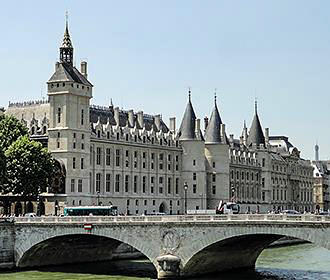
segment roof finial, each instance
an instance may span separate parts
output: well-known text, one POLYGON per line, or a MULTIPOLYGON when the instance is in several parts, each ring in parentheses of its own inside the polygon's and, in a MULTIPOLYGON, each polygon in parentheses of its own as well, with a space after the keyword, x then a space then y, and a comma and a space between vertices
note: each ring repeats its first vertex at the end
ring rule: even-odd
POLYGON ((189 102, 191 102, 191 87, 188 87, 188 92, 189 102))
POLYGON ((66 29, 68 29, 68 12, 67 10, 65 15, 66 19, 66 29))
POLYGON ((214 97, 215 104, 216 106, 217 98, 217 88, 215 88, 214 97))
POLYGON ((257 97, 255 97, 255 114, 257 114, 257 105, 258 107, 257 101, 257 97))
POLYGON ((111 97, 110 100, 110 107, 113 107, 113 102, 111 97))

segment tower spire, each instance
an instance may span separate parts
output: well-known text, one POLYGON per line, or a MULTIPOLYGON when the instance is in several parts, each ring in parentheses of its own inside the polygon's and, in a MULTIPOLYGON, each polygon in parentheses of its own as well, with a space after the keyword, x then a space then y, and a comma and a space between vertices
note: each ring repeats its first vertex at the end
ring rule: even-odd
POLYGON ((189 86, 188 90, 188 94, 189 102, 191 102, 191 89, 189 86))
POLYGON ((255 98, 255 114, 257 114, 257 109, 258 105, 257 102, 257 98, 255 98))
POLYGON ((217 88, 215 88, 214 97, 215 104, 216 106, 217 98, 217 88))
POLYGON ((69 32, 68 23, 68 12, 66 12, 66 19, 65 30, 63 39, 62 44, 60 48, 60 60, 61 62, 65 62, 73 66, 73 48, 69 32))

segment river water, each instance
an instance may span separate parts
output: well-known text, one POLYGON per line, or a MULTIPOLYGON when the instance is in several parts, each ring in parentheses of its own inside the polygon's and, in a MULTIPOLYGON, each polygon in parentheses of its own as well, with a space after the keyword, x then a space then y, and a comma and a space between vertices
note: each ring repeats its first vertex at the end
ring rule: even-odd
MULTIPOLYGON (((240 271, 220 274, 203 278, 210 280, 330 280, 330 251, 322 248, 316 247, 310 244, 300 244, 291 246, 281 247, 264 250, 257 262, 257 266, 256 271, 246 272, 240 271)), ((44 268, 36 270, 0 273, 0 280, 100 280, 128 280, 155 279, 153 272, 153 266, 145 260, 137 260, 133 261, 119 261, 84 264, 80 264, 52 267, 44 268)), ((190 277, 189 280, 194 280, 190 277)))

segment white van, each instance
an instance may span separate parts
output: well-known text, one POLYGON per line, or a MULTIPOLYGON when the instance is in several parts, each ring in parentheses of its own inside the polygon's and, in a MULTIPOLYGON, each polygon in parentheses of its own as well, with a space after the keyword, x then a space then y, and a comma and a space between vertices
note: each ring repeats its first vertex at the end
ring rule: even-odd
POLYGON ((238 204, 234 202, 226 202, 220 201, 218 208, 216 210, 216 214, 239 214, 240 210, 240 208, 238 204))

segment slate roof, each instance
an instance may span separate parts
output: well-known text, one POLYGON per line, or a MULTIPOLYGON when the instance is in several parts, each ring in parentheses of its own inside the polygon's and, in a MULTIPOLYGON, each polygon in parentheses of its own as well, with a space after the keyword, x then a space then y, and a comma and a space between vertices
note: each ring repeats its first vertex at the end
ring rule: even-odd
POLYGON ((48 83, 57 82, 74 82, 86 85, 87 86, 93 86, 79 71, 76 67, 70 65, 69 63, 62 61, 57 64, 56 70, 49 80, 48 83))
MULTIPOLYGON (((113 107, 103 107, 91 105, 90 108, 90 121, 92 124, 96 124, 100 118, 100 123, 104 125, 108 123, 108 119, 110 124, 114 126, 117 125, 114 116, 114 112, 113 107)), ((144 126, 147 131, 151 131, 152 129, 156 132, 159 131, 155 125, 154 116, 149 115, 144 113, 143 117, 144 121, 144 126)), ((120 109, 119 114, 119 127, 125 127, 128 123, 128 112, 120 109)), ((160 123, 160 129, 164 134, 170 131, 161 118, 160 123)), ((143 129, 137 121, 137 115, 138 114, 134 113, 134 121, 136 129, 143 129)))
POLYGON ((221 142, 221 138, 220 131, 222 122, 217 106, 216 101, 215 99, 215 104, 211 115, 210 120, 207 126, 205 134, 205 143, 219 143, 221 142))
POLYGON ((195 130, 195 125, 196 117, 191 101, 190 92, 189 94, 189 98, 184 115, 181 124, 178 134, 180 140, 189 140, 196 139, 195 130))
POLYGON ((255 115, 252 124, 250 128, 248 137, 247 141, 247 145, 249 146, 253 144, 256 144, 257 146, 261 144, 265 144, 265 139, 262 128, 260 122, 257 112, 257 104, 256 102, 255 109, 255 115))
POLYGON ((71 48, 71 49, 73 48, 71 40, 68 29, 68 23, 66 23, 66 26, 63 39, 61 47, 64 48, 71 48))

